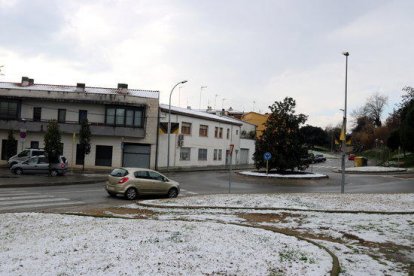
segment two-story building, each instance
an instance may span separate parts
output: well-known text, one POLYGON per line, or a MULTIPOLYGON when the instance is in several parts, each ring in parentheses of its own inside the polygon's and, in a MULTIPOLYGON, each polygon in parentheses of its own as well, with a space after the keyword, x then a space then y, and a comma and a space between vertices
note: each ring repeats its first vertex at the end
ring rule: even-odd
MULTIPOLYGON (((220 166, 230 164, 230 157, 229 152, 233 146, 232 164, 253 164, 252 156, 254 152, 255 146, 254 140, 241 138, 243 126, 244 122, 227 116, 212 114, 206 112, 171 106, 170 160, 169 164, 170 168, 220 166)), ((169 106, 160 104, 160 116, 159 159, 158 167, 162 168, 167 167, 168 130, 169 106)), ((249 126, 255 130, 254 126, 249 126)))
POLYGON ((157 123, 159 103, 159 91, 128 89, 128 84, 118 84, 117 88, 86 87, 85 84, 79 83, 75 86, 40 84, 35 84, 33 79, 23 77, 21 83, 0 82, 0 138, 2 143, 1 162, 6 163, 5 147, 8 131, 12 129, 18 142, 16 151, 20 151, 24 148, 42 148, 44 145, 43 141, 48 122, 55 119, 58 123, 62 134, 63 154, 67 157, 70 166, 81 167, 83 162, 78 141, 78 135, 81 121, 86 117, 90 123, 91 137, 91 152, 85 157, 85 168, 104 168, 122 166, 129 166, 155 168, 156 160, 157 123))

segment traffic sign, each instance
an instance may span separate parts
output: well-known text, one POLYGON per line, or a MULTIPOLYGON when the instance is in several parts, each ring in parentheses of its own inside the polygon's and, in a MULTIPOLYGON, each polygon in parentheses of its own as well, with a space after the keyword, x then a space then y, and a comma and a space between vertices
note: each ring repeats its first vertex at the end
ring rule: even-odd
POLYGON ((267 161, 271 159, 272 157, 271 153, 269 152, 265 152, 263 156, 265 161, 267 161))

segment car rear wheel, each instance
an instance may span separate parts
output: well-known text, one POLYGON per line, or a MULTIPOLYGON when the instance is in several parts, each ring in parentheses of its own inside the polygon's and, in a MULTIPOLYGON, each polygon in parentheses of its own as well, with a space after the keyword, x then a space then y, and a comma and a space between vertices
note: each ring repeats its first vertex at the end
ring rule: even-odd
POLYGON ((167 196, 169 197, 167 198, 176 198, 178 195, 178 190, 175 188, 171 188, 168 192, 167 196))
POLYGON ((23 170, 20 168, 16 168, 15 170, 14 168, 14 173, 17 175, 22 175, 23 174, 23 170))
POLYGON ((56 170, 52 170, 50 173, 50 175, 54 177, 58 175, 58 171, 56 170))
POLYGON ((128 189, 127 189, 125 193, 125 197, 129 200, 133 200, 137 198, 138 197, 138 193, 136 189, 134 188, 130 188, 128 189))

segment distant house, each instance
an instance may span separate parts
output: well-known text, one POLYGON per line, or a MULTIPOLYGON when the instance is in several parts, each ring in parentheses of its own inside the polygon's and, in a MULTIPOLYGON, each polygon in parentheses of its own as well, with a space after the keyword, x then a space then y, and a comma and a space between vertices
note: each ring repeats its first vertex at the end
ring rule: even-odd
POLYGON ((248 112, 243 115, 241 119, 242 120, 249 123, 254 124, 256 127, 256 138, 262 137, 261 136, 262 134, 266 127, 265 128, 265 124, 270 114, 267 113, 263 114, 258 113, 254 112, 248 112))
POLYGON ((87 118, 90 124, 91 134, 91 153, 85 157, 85 168, 107 168, 125 166, 155 168, 156 159, 157 121, 159 102, 159 91, 153 91, 129 89, 127 84, 118 84, 117 88, 88 87, 79 82, 76 86, 41 84, 36 84, 33 79, 23 77, 21 82, 16 83, 6 82, 0 82, 0 115, 1 163, 5 164, 8 157, 4 154, 8 130, 14 130, 14 137, 19 140, 16 150, 20 151, 24 148, 42 148, 48 121, 57 120, 62 133, 63 153, 67 158, 70 166, 81 167, 83 162, 78 141, 78 134, 81 120, 87 118), (23 130, 27 137, 19 139, 19 134, 23 130))
MULTIPOLYGON (((234 145, 233 151, 232 164, 253 164, 253 154, 255 150, 255 141, 251 139, 241 138, 245 123, 237 119, 222 115, 211 114, 204 111, 200 111, 177 107, 171 107, 171 124, 170 147, 170 168, 195 167, 220 166, 225 165, 230 163, 229 153, 230 145, 234 145)), ((168 116, 169 106, 160 104, 160 127, 158 167, 163 168, 167 167, 168 116)), ((252 130, 256 128, 252 125, 246 125, 246 129, 252 130)))

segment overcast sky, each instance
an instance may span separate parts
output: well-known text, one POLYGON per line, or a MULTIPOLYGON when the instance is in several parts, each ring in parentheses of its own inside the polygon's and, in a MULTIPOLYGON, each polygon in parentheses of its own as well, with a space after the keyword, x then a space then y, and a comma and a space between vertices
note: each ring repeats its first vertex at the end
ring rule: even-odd
POLYGON ((309 115, 308 123, 317 126, 335 125, 341 121, 344 98, 345 58, 341 53, 345 50, 349 51, 348 102, 349 111, 363 104, 367 97, 376 92, 389 96, 388 112, 399 102, 403 86, 414 86, 414 1, 348 0, 258 1, 195 1, 141 1, 83 0, 79 1, 15 0, 0 0, 0 65, 4 65, 0 81, 19 82, 22 76, 34 78, 36 83, 75 85, 83 81, 87 86, 116 87, 118 83, 129 83, 129 88, 159 90, 161 103, 168 103, 169 92, 174 84, 182 80, 189 80, 181 88, 174 91, 172 104, 199 108, 201 86, 208 86, 202 91, 201 107, 205 109, 208 104, 219 109, 231 107, 235 110, 265 112, 272 103, 287 96, 293 97, 297 103, 297 111, 309 115))

